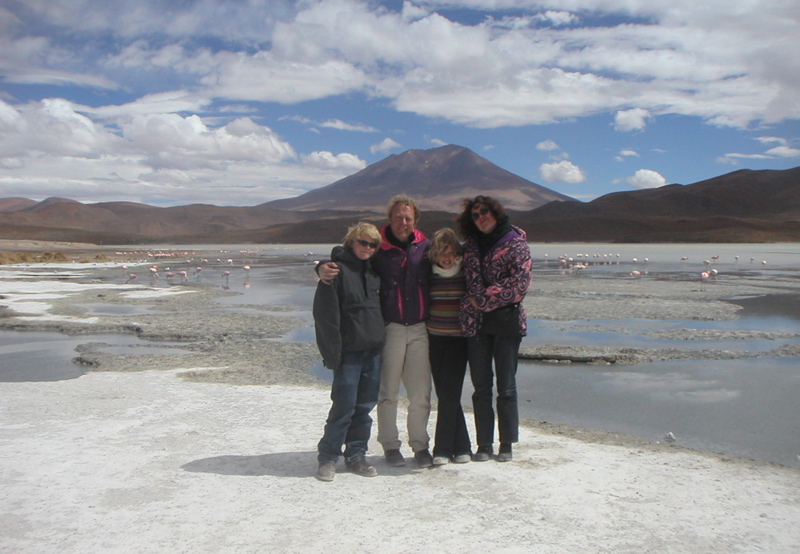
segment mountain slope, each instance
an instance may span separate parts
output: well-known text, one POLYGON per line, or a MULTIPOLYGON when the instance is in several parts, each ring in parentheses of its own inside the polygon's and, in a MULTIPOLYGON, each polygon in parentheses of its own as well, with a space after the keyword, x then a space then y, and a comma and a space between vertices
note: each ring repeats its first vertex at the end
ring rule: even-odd
POLYGON ((383 213, 390 198, 399 193, 405 193, 415 198, 423 210, 460 211, 462 199, 482 194, 490 195, 498 199, 509 209, 526 210, 533 209, 553 201, 575 201, 573 199, 520 177, 499 167, 464 147, 448 145, 428 150, 410 150, 398 155, 393 155, 335 183, 309 192, 297 197, 269 202, 270 207, 303 211, 324 209, 339 210, 367 210, 383 213))

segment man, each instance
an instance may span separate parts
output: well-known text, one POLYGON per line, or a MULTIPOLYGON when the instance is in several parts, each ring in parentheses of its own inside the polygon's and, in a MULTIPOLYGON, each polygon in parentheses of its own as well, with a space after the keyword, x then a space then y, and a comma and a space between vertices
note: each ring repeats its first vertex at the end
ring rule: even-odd
MULTIPOLYGON (((378 441, 382 444, 387 464, 395 467, 405 465, 397 423, 398 399, 401 381, 405 388, 409 402, 407 424, 409 442, 419 467, 432 467, 427 426, 431 408, 430 399, 432 386, 426 323, 429 313, 429 277, 431 268, 427 253, 431 243, 416 227, 419 216, 418 206, 414 200, 406 195, 398 195, 390 200, 387 213, 390 222, 381 228, 382 244, 372 259, 373 266, 380 277, 381 284, 380 291, 382 313, 386 329, 386 342, 382 352, 380 389, 377 408, 378 426, 378 441)), ((319 265, 318 272, 323 281, 331 281, 339 271, 333 263, 319 265)))

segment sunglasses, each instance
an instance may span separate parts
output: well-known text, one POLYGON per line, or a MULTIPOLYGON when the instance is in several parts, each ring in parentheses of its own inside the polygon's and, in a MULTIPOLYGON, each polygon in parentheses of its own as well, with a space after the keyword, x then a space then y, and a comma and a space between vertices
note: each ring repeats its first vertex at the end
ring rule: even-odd
POLYGON ((488 208, 484 207, 477 212, 472 212, 471 216, 474 221, 478 220, 481 216, 483 216, 487 215, 490 211, 488 208))
POLYGON ((379 243, 375 242, 371 242, 366 240, 361 239, 357 239, 356 242, 357 242, 362 246, 366 248, 370 248, 375 249, 379 246, 379 243))

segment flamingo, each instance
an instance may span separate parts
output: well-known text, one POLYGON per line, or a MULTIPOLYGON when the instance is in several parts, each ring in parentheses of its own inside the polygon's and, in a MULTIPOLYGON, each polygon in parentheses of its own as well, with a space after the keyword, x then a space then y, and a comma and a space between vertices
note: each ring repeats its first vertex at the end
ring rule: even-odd
POLYGON ((710 273, 706 271, 705 271, 700 274, 701 282, 701 290, 704 290, 704 286, 706 281, 710 278, 710 273))
POLYGON ((134 273, 130 273, 132 274, 129 274, 128 278, 125 283, 126 285, 137 278, 137 275, 134 273))
POLYGON ((182 270, 180 271, 177 272, 177 273, 180 278, 181 282, 188 282, 188 276, 186 271, 182 270))

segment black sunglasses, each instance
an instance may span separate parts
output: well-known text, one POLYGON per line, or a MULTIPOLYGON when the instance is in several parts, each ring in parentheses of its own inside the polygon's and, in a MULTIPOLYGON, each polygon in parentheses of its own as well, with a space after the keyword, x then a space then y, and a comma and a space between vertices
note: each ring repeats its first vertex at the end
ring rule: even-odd
POLYGON ((471 216, 473 220, 477 220, 482 216, 487 215, 490 211, 488 208, 484 207, 477 212, 472 212, 471 216))
POLYGON ((371 242, 366 240, 361 239, 357 239, 356 242, 358 242, 361 246, 370 248, 375 249, 379 246, 379 243, 375 242, 371 242))

